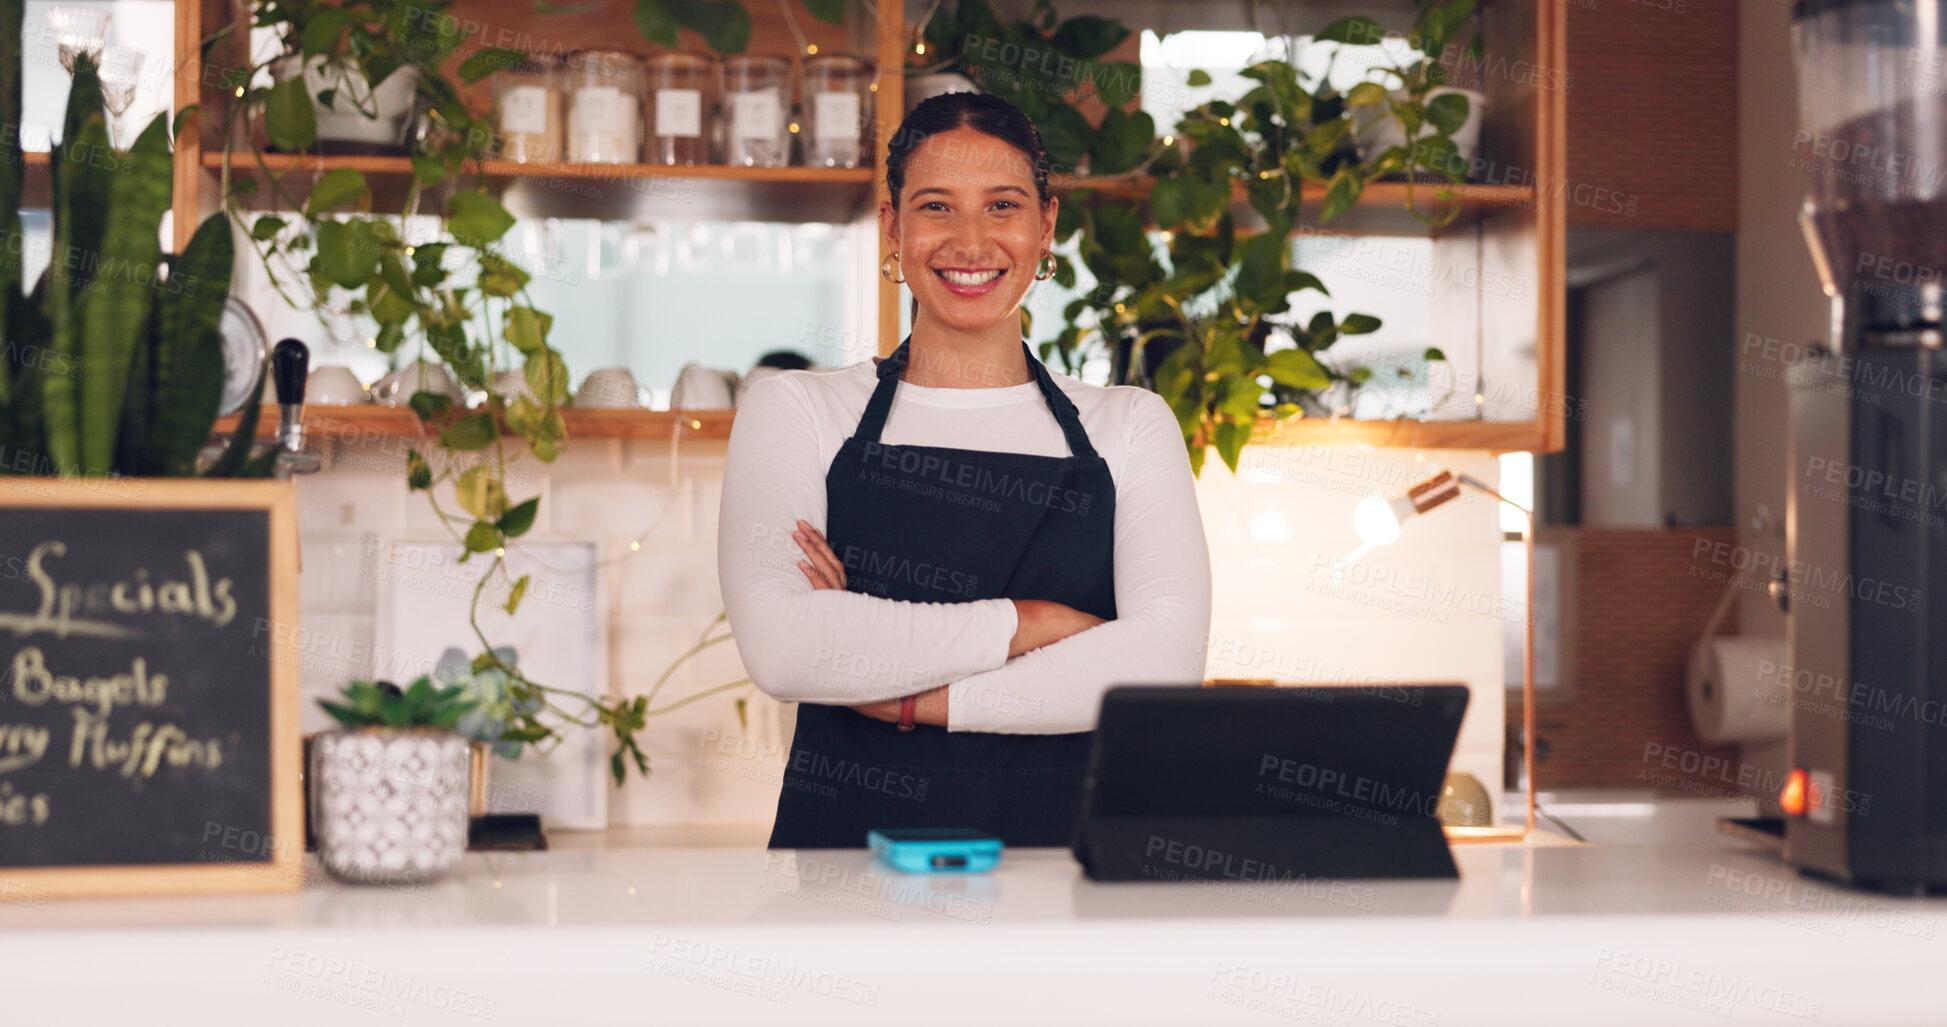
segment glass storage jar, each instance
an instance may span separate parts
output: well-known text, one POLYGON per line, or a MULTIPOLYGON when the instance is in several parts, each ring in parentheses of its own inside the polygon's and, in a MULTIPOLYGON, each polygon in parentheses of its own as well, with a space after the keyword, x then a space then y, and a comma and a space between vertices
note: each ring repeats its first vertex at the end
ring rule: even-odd
POLYGON ((646 162, 653 164, 672 165, 711 164, 717 101, 718 66, 714 57, 705 54, 668 53, 649 58, 647 76, 650 95, 646 162))
POLYGON ((494 87, 499 154, 502 159, 519 162, 549 162, 562 160, 564 156, 564 125, 558 78, 559 60, 544 56, 530 56, 496 73, 494 87))
POLYGON ((620 51, 578 50, 570 54, 563 78, 566 83, 567 160, 578 162, 618 164, 640 161, 642 123, 642 60, 636 55, 620 51))
POLYGON ((802 137, 803 164, 812 166, 854 168, 870 162, 871 130, 876 65, 872 61, 850 54, 820 54, 803 59, 803 100, 806 125, 802 137))
POLYGON ((791 107, 791 64, 784 57, 756 55, 734 55, 723 59, 725 164, 776 168, 790 163, 790 135, 787 122, 791 107))

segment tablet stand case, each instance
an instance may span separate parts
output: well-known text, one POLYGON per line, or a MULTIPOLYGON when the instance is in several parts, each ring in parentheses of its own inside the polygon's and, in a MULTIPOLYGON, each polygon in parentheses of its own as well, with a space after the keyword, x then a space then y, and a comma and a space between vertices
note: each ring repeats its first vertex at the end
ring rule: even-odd
POLYGON ((1458 878, 1436 811, 1468 695, 1463 685, 1231 688, 1123 685, 1106 694, 1090 760, 1087 788, 1071 848, 1089 878, 1099 881, 1219 880, 1276 882, 1300 878, 1458 878), (1324 786, 1304 788, 1266 768, 1297 768, 1366 786, 1365 793, 1324 786))
POLYGON ((1218 815, 1201 817, 1116 815, 1085 816, 1079 824, 1075 852, 1089 878, 1099 881, 1219 880, 1274 883, 1304 878, 1455 878, 1459 877, 1438 819, 1431 816, 1401 813, 1394 824, 1333 814, 1218 815))

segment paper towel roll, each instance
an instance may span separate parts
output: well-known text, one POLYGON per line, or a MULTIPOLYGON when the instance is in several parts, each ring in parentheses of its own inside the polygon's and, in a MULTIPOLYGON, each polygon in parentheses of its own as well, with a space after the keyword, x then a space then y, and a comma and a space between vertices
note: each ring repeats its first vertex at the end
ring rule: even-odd
POLYGON ((1781 670, 1786 662, 1786 650, 1783 638, 1745 637, 1705 637, 1694 646, 1686 685, 1691 719, 1700 736, 1710 742, 1748 742, 1780 739, 1786 734, 1789 693, 1781 670))

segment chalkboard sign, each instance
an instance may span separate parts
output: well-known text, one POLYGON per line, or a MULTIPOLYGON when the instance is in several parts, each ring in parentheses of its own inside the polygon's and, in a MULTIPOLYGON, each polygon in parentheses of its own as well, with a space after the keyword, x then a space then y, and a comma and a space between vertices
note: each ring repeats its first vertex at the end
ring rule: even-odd
POLYGON ((63 895, 275 890, 298 887, 302 852, 296 654, 289 648, 297 613, 295 495, 288 483, 142 479, 70 480, 0 478, 0 881, 19 894, 63 895))

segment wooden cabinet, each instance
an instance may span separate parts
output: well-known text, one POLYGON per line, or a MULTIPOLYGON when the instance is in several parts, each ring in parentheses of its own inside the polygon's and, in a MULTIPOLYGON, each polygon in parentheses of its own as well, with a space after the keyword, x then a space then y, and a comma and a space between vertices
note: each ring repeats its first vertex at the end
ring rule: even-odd
MULTIPOLYGON (((1485 56, 1454 58, 1457 83, 1486 93, 1490 101, 1478 162, 1488 181, 1461 189, 1465 210, 1453 224, 1432 231, 1403 211, 1405 185, 1381 184, 1367 190, 1357 209, 1326 226, 1332 232, 1430 237, 1436 257, 1470 270, 1456 282, 1434 281, 1433 303, 1442 320, 1477 343, 1484 419, 1459 421, 1337 421, 1311 418, 1266 424, 1262 436, 1290 444, 1354 443, 1425 448, 1556 451, 1563 446, 1564 418, 1575 406, 1563 394, 1563 290, 1565 205, 1566 7, 1555 0, 1493 0, 1481 6, 1485 56), (1489 284, 1510 281, 1523 286, 1514 291, 1489 284)), ((869 216, 885 193, 878 169, 679 167, 648 165, 521 164, 488 160, 464 176, 499 193, 516 214, 633 218, 658 211, 660 184, 677 183, 696 201, 684 210, 706 215, 715 201, 774 220, 852 221, 869 216)), ((176 108, 198 108, 177 144, 174 237, 180 247, 203 217, 218 208, 223 139, 235 94, 249 7, 244 0, 187 0, 176 5, 176 108), (205 50, 201 43, 228 24, 233 30, 205 50)), ((917 32, 895 18, 897 3, 854 4, 843 28, 819 23, 794 2, 795 32, 774 4, 746 0, 754 23, 750 52, 803 55, 806 46, 871 54, 880 66, 875 105, 879 154, 904 113, 903 64, 917 32)), ((558 52, 586 45, 656 54, 629 18, 630 4, 607 3, 571 14, 537 14, 529 0, 457 0, 452 13, 489 44, 558 52)), ((379 198, 402 194, 411 174, 405 158, 273 155, 260 166, 232 166, 231 175, 287 174, 286 186, 301 192, 311 177, 337 166, 363 170, 379 198)), ((696 422, 698 435, 727 431, 727 416, 625 412, 571 424, 582 436, 665 437, 696 422)), ((320 411, 323 434, 417 434, 408 418, 320 411)), ((881 281, 877 317, 881 353, 899 344, 902 288, 881 281)), ((490 105, 489 85, 483 81, 467 91, 477 110, 490 105)), ((1134 197, 1147 189, 1138 178, 1112 184, 1134 197)), ((1320 26, 1345 6, 1319 1, 1320 26)), ((1053 183, 1059 188, 1104 187, 1086 178, 1053 183)), ((1140 29, 1142 4, 1130 4, 1124 20, 1140 29)), ((1165 28, 1188 28, 1177 16, 1165 28)))

